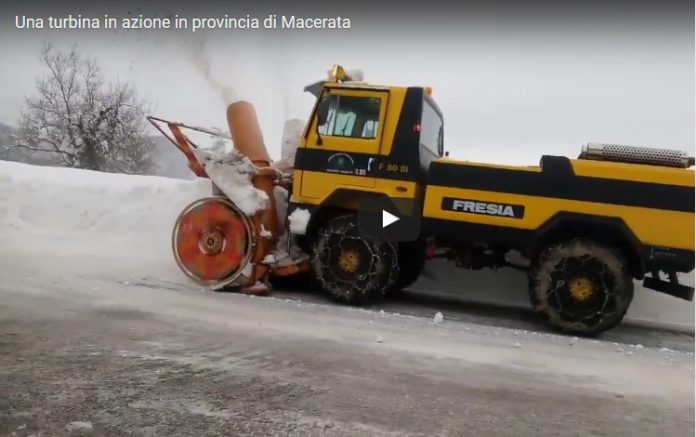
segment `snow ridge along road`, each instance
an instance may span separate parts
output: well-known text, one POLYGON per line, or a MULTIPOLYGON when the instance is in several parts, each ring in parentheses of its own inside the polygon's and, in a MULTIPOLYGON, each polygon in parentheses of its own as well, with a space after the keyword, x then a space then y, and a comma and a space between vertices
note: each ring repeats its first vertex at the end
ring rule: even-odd
POLYGON ((29 166, 0 161, 0 394, 0 434, 189 435, 519 435, 694 435, 694 353, 637 344, 624 344, 482 325, 440 317, 416 317, 280 298, 256 298, 230 293, 214 293, 193 285, 178 271, 170 251, 170 229, 183 206, 210 193, 209 181, 186 181, 29 166))

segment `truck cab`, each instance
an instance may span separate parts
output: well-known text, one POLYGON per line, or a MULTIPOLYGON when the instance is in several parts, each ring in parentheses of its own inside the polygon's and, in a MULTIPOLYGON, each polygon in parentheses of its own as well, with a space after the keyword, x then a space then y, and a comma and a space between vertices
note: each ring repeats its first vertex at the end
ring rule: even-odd
POLYGON ((431 160, 443 156, 443 120, 441 112, 432 98, 430 89, 423 87, 378 86, 352 80, 339 66, 334 71, 329 81, 323 81, 306 87, 318 98, 295 158, 293 196, 294 202, 309 205, 322 205, 337 191, 355 191, 378 194, 398 198, 416 198, 425 183, 427 170, 431 160))

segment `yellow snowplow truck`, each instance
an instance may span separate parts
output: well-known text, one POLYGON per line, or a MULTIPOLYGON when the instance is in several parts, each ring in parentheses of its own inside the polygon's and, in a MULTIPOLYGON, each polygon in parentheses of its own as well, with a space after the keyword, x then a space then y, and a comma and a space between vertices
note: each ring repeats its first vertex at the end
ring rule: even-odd
POLYGON ((634 279, 644 280, 642 286, 688 300, 693 299, 693 288, 679 283, 678 273, 694 270, 694 184, 693 157, 675 150, 604 144, 586 144, 577 159, 543 155, 538 166, 494 165, 455 160, 444 157, 443 116, 427 87, 377 86, 354 80, 338 65, 328 78, 305 88, 318 98, 296 153, 287 215, 309 219, 292 222, 290 228, 301 248, 310 256, 311 273, 320 287, 340 302, 362 305, 380 299, 384 293, 406 287, 417 279, 427 258, 444 257, 468 269, 512 267, 528 271, 530 300, 535 311, 551 326, 568 333, 593 336, 621 322, 634 296, 634 279), (521 254, 521 262, 509 262, 512 254, 521 254))

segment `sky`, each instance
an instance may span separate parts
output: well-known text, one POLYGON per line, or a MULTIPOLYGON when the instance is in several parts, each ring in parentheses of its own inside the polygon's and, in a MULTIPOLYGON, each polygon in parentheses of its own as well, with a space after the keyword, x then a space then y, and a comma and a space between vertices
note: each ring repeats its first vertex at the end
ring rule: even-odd
POLYGON ((2 6, 0 28, 0 122, 15 125, 25 97, 33 94, 37 77, 45 73, 38 60, 38 50, 46 40, 65 50, 74 44, 82 52, 96 58, 108 79, 132 83, 151 106, 151 114, 196 125, 226 128, 225 111, 230 95, 223 95, 213 81, 231 90, 235 98, 249 100, 255 105, 270 154, 279 157, 283 121, 292 118, 307 119, 314 97, 302 91, 305 85, 325 77, 332 63, 363 70, 366 81, 383 84, 431 86, 445 119, 445 147, 455 158, 476 161, 534 165, 542 154, 576 156, 586 141, 669 147, 694 152, 694 3, 689 1, 648 2, 621 0, 602 2, 549 3, 463 2, 428 8, 436 3, 400 2, 398 7, 352 7, 347 3, 323 3, 315 9, 256 3, 203 4, 174 3, 144 11, 124 5, 103 7, 94 4, 82 6, 38 5, 2 6), (20 30, 14 28, 15 14, 42 16, 72 13, 121 16, 126 14, 245 15, 264 16, 268 11, 288 14, 351 17, 352 29, 329 31, 268 30, 248 31, 221 30, 192 33, 188 31, 118 31, 20 30), (208 66, 212 82, 203 74, 208 66))

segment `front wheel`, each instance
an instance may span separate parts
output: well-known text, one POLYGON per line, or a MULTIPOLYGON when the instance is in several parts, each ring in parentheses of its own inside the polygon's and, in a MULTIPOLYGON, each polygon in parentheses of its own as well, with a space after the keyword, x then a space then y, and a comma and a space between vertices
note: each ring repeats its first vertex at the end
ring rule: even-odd
POLYGON ((420 239, 412 242, 398 243, 398 256, 399 274, 395 282, 387 292, 398 292, 412 285, 418 280, 424 269, 426 260, 426 245, 424 241, 420 239))
POLYGON ((353 305, 365 305, 379 301, 396 280, 399 274, 396 244, 387 242, 367 240, 360 234, 355 216, 350 215, 334 218, 319 230, 311 251, 311 266, 316 281, 321 289, 328 293, 331 297, 340 302, 353 305))
POLYGON ((563 332, 589 336, 598 334, 615 326, 623 319, 633 298, 633 280, 626 261, 622 253, 615 249, 582 239, 577 239, 550 246, 543 250, 534 261, 529 276, 529 288, 531 304, 540 317, 553 327, 563 332))

